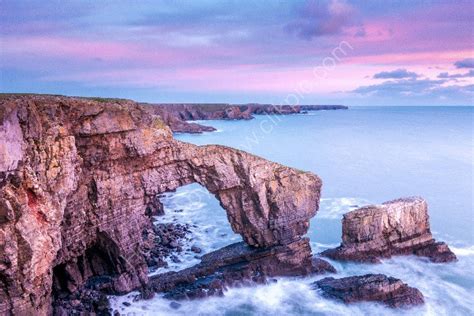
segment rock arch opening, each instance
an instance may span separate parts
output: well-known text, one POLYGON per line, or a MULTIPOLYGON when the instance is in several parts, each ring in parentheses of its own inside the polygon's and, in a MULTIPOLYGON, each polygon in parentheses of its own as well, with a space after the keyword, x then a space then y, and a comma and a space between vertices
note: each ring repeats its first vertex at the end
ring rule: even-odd
POLYGON ((153 238, 153 244, 147 255, 147 261, 152 275, 172 271, 178 271, 200 263, 202 255, 234 243, 242 241, 242 237, 231 229, 226 211, 222 207, 216 197, 203 186, 197 183, 193 183, 179 187, 175 191, 167 192, 158 195, 151 200, 157 212, 147 212, 152 214, 153 232, 147 235, 146 239, 153 238))

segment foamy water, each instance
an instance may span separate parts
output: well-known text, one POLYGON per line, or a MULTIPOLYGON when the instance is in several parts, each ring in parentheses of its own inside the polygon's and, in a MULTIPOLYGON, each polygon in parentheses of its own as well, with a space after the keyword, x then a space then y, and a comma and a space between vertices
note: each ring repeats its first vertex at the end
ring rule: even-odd
POLYGON ((233 232, 228 222, 225 210, 221 208, 216 198, 203 187, 197 184, 193 184, 180 188, 174 193, 167 193, 160 199, 164 206, 165 214, 166 215, 155 217, 155 223, 173 223, 188 224, 190 232, 182 242, 183 253, 177 254, 178 259, 182 262, 173 262, 171 256, 164 258, 169 266, 160 268, 151 272, 149 276, 171 271, 178 271, 192 266, 199 263, 201 255, 218 249, 226 245, 237 242, 242 240, 241 236, 233 232), (197 254, 191 250, 192 245, 198 247, 202 250, 202 254, 197 254))
MULTIPOLYGON (((447 242, 458 257, 458 262, 446 264, 435 264, 418 257, 395 257, 376 265, 332 262, 338 271, 337 277, 374 273, 381 273, 398 278, 420 290, 425 296, 426 305, 406 310, 394 310, 375 303, 362 303, 347 305, 323 298, 317 291, 311 289, 311 283, 325 276, 302 278, 278 278, 276 283, 251 287, 229 289, 224 296, 183 302, 178 309, 172 309, 169 301, 157 296, 153 300, 133 302, 135 293, 111 299, 113 307, 126 315, 388 315, 474 315, 473 297, 474 285, 473 191, 473 110, 462 108, 403 108, 374 108, 343 111, 328 111, 282 117, 282 121, 270 134, 264 134, 246 150, 285 164, 317 173, 323 180, 323 193, 319 213, 312 220, 308 234, 314 254, 339 245, 341 238, 341 220, 343 214, 363 205, 382 202, 403 196, 420 195, 428 200, 432 230, 436 238, 447 242), (128 307, 122 304, 126 301, 132 303, 128 307)), ((214 197, 199 185, 189 185, 169 194, 163 199, 167 215, 158 220, 193 224, 189 246, 196 244, 207 252, 240 240, 231 230, 224 211, 214 197)), ((202 123, 217 127, 222 132, 199 135, 178 135, 179 139, 199 144, 217 143, 240 148, 248 137, 258 131, 263 116, 251 121, 207 121, 202 123)), ((199 262, 194 253, 184 253, 181 257, 182 262, 161 271, 177 270, 199 262)))

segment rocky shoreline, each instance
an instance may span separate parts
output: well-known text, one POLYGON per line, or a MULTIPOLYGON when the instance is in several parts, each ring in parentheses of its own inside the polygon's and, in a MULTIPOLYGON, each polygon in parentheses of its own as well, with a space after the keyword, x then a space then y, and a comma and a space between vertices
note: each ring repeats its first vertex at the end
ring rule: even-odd
POLYGON ((159 115, 170 128, 173 132, 184 133, 198 133, 214 131, 216 130, 212 127, 187 121, 195 120, 248 120, 253 118, 253 115, 286 115, 302 113, 307 113, 307 111, 336 110, 347 110, 348 106, 338 105, 297 105, 293 106, 285 105, 261 104, 227 104, 224 103, 220 104, 142 104, 154 114, 159 115))
MULTIPOLYGON (((303 276, 338 272, 329 262, 313 255, 306 235, 310 219, 318 212, 322 182, 317 175, 291 168, 224 146, 197 146, 174 140, 171 130, 201 129, 185 121, 192 119, 250 119, 253 114, 290 114, 308 110, 339 109, 316 106, 293 108, 258 105, 229 106, 215 105, 213 109, 204 111, 201 106, 172 105, 163 113, 163 109, 126 100, 97 100, 56 96, 14 95, 0 98, 0 263, 0 315, 108 315, 112 313, 106 296, 140 290, 140 299, 148 299, 158 292, 173 300, 194 299, 223 294, 228 287, 267 283, 279 276, 303 276), (198 248, 192 250, 201 256, 201 263, 183 270, 149 276, 148 270, 166 266, 165 259, 183 250, 181 242, 188 235, 189 227, 178 223, 160 223, 159 216, 165 214, 159 195, 190 183, 199 183, 218 199, 234 232, 239 233, 244 241, 203 255, 198 248)), ((427 204, 422 198, 405 198, 359 209, 344 215, 341 247, 321 253, 331 259, 375 262, 391 256, 412 254, 426 257, 435 262, 449 262, 457 259, 445 244, 434 241, 430 231, 427 204)), ((393 278, 378 275, 324 280, 314 285, 329 297, 348 302, 364 300, 380 301, 392 307, 421 304, 424 298, 419 291, 393 278)))

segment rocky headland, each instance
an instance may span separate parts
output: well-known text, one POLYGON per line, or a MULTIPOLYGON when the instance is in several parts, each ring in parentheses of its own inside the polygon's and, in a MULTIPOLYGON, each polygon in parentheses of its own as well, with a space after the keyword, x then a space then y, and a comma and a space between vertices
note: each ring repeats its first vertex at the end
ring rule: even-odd
MULTIPOLYGON (((334 267, 319 257, 313 257, 308 239, 304 237, 309 227, 309 220, 318 212, 322 180, 314 174, 287 167, 238 150, 222 146, 198 146, 174 140, 172 131, 198 131, 202 128, 185 120, 208 119, 250 119, 253 114, 290 114, 308 110, 331 109, 318 106, 291 108, 257 105, 234 106, 214 105, 212 110, 208 107, 181 105, 160 106, 139 104, 130 100, 77 98, 58 96, 26 95, 1 95, 0 103, 0 315, 111 315, 107 295, 139 290, 141 299, 150 299, 157 291, 172 300, 193 299, 223 294, 227 287, 273 282, 273 277, 336 273, 334 267), (160 223, 158 215, 163 215, 164 209, 160 201, 161 194, 191 183, 199 183, 215 196, 225 210, 232 230, 241 235, 244 240, 204 255, 198 247, 191 250, 201 255, 201 263, 187 269, 149 276, 149 269, 166 266, 164 258, 182 251, 181 241, 189 232, 189 227, 178 223, 160 223)), ((456 259, 445 243, 436 243, 430 232, 426 202, 420 198, 408 198, 365 207, 346 214, 343 221, 343 241, 340 247, 322 253, 334 259, 376 262, 391 255, 410 254, 425 256, 436 262, 448 262, 456 259)), ((376 299, 394 307, 418 304, 424 302, 420 292, 393 278, 378 275, 338 279, 323 279, 315 285, 328 296, 347 302, 376 299)))
POLYGON ((379 262, 381 258, 389 258, 395 255, 415 255, 429 258, 433 262, 450 262, 456 260, 456 256, 444 242, 438 242, 433 238, 430 228, 427 202, 419 197, 409 197, 386 202, 380 205, 371 205, 363 207, 345 214, 342 221, 342 242, 339 247, 324 251, 321 255, 337 260, 346 260, 364 262, 379 262))
POLYGON ((212 127, 187 121, 198 120, 248 120, 253 118, 253 115, 286 115, 302 113, 309 111, 349 109, 347 106, 339 105, 297 105, 293 106, 285 105, 259 104, 228 104, 224 103, 214 104, 141 104, 153 113, 160 116, 173 132, 196 133, 206 132, 216 130, 212 127))
MULTIPOLYGON (((309 244, 302 236, 307 232, 310 218, 318 211, 321 181, 315 174, 297 170, 224 146, 196 146, 174 140, 170 129, 159 116, 152 114, 147 107, 125 100, 96 100, 55 96, 18 96, 2 96, 0 103, 0 248, 0 314, 13 315, 60 315, 96 311, 107 312, 103 293, 116 294, 149 287, 147 260, 153 235, 149 215, 162 211, 157 195, 194 182, 201 184, 214 194, 226 212, 232 229, 241 235, 247 246, 239 245, 213 265, 219 268, 223 265, 251 265, 259 269, 243 268, 251 277, 258 270, 259 276, 271 275, 309 273, 313 266, 309 244), (265 273, 266 261, 278 263, 265 273)), ((153 281, 153 288, 169 282, 153 281)), ((195 276, 205 275, 198 266, 195 276)), ((213 262, 210 253, 203 262, 213 262)))

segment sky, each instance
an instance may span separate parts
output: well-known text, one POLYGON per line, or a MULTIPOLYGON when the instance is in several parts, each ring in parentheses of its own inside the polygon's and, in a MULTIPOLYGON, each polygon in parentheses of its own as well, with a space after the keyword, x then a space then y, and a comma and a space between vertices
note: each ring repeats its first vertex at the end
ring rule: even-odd
POLYGON ((205 102, 298 104, 391 105, 474 105, 474 2, 461 0, 375 1, 312 0, 308 1, 206 1, 111 1, 105 0, 53 1, 0 0, 0 92, 22 92, 127 98, 147 102, 205 102))

